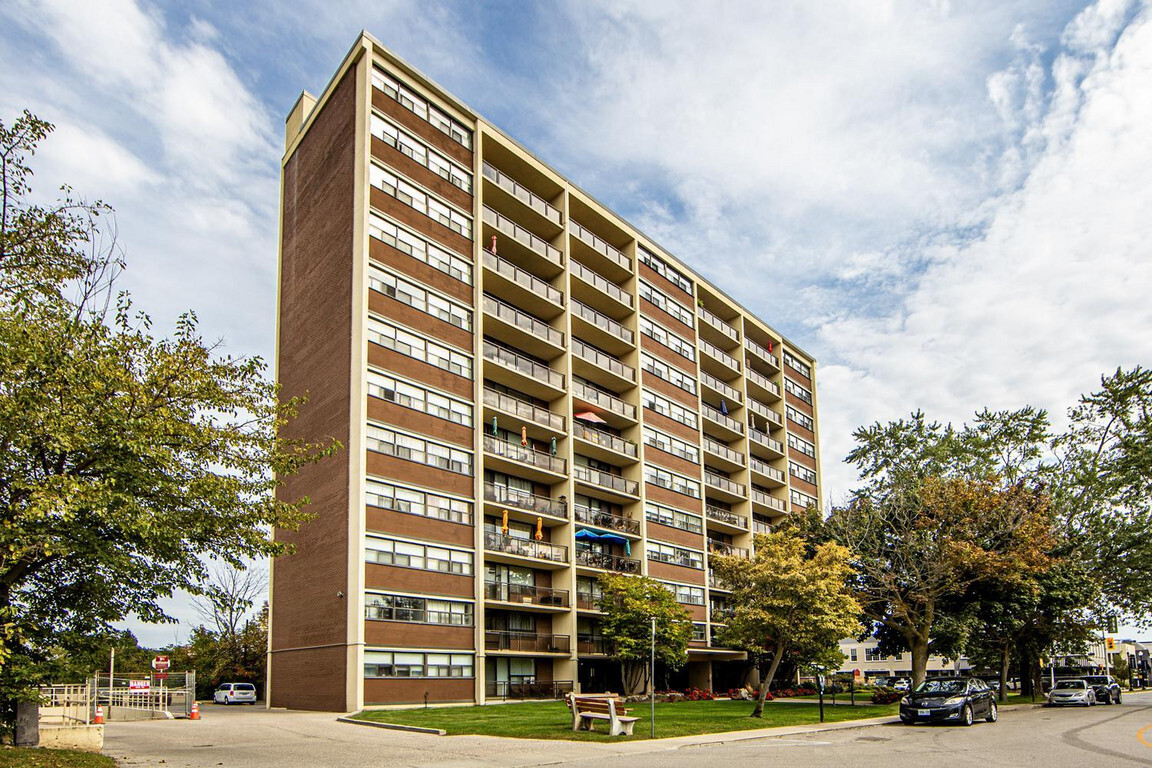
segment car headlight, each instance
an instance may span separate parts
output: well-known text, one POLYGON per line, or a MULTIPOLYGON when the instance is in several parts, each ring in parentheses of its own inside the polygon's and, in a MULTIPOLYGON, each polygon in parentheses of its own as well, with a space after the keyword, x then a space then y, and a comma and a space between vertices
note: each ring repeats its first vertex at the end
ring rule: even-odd
POLYGON ((911 706, 911 700, 909 696, 905 696, 900 699, 900 704, 904 706, 911 706))
POLYGON ((955 696, 947 699, 943 702, 944 706, 952 706, 960 704, 965 700, 963 696, 955 696))

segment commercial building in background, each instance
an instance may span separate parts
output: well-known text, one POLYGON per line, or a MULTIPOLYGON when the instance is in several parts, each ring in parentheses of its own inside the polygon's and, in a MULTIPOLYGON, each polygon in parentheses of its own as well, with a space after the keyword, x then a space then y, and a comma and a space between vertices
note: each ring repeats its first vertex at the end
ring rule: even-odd
MULTIPOLYGON (((878 649, 878 640, 871 638, 860 640, 853 638, 846 638, 839 641, 839 650, 846 657, 837 674, 852 674, 859 678, 861 682, 874 683, 888 677, 912 677, 911 653, 906 652, 892 656, 883 656, 878 649)), ((955 660, 946 659, 932 654, 928 659, 926 673, 928 677, 944 677, 968 674, 972 670, 967 657, 963 656, 955 660)))
POLYGON ((820 499, 815 370, 811 357, 375 40, 363 34, 320 97, 303 94, 287 120, 283 161, 277 377, 285 396, 309 394, 309 402, 286 432, 313 439, 330 435, 344 446, 338 454, 286 480, 284 498, 310 497, 315 518, 295 532, 276 530, 296 551, 273 563, 268 698, 273 706, 346 710, 375 705, 549 697, 576 687, 589 692, 619 685, 597 620, 598 575, 608 572, 643 574, 663 581, 694 618, 690 662, 672 684, 724 688, 744 682, 743 655, 710 642, 728 607, 724 588, 709 577, 712 552, 749 553, 752 536, 820 499))

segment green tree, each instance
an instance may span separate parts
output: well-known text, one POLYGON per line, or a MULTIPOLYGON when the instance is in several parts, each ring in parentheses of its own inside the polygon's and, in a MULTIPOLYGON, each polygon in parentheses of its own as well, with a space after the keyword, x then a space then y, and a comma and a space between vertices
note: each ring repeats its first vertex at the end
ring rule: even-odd
POLYGON ((810 557, 805 554, 805 541, 794 531, 780 530, 755 536, 755 554, 751 559, 733 555, 713 555, 710 561, 713 570, 731 592, 732 612, 719 636, 721 643, 746 650, 760 673, 759 695, 751 717, 761 717, 769 688, 782 661, 787 658, 799 666, 824 665, 843 660, 838 650, 838 640, 860 632, 859 607, 848 586, 853 574, 849 550, 834 543, 819 544, 810 557))
POLYGON ((676 601, 674 594, 663 584, 648 577, 617 574, 603 574, 599 577, 602 593, 597 605, 603 613, 600 623, 602 633, 612 649, 612 655, 621 663, 624 686, 628 695, 635 695, 654 683, 649 677, 650 658, 652 645, 652 617, 656 617, 655 649, 656 661, 676 670, 687 662, 687 650, 692 631, 691 614, 676 601))
POLYGON ((59 638, 101 636, 114 622, 133 614, 149 622, 170 621, 159 601, 180 589, 196 594, 204 590, 208 557, 239 565, 246 558, 278 555, 286 548, 269 537, 271 526, 293 528, 306 518, 306 499, 278 500, 273 490, 303 465, 332 453, 337 445, 283 439, 278 432, 302 404, 299 400, 281 401, 261 359, 227 356, 202 339, 193 313, 182 315, 171 338, 154 336, 149 317, 134 310, 128 295, 114 291, 120 262, 98 225, 107 208, 67 200, 47 209, 29 202, 30 156, 52 127, 26 113, 10 127, 0 123, 0 358, 0 699, 10 704, 48 673, 59 638))

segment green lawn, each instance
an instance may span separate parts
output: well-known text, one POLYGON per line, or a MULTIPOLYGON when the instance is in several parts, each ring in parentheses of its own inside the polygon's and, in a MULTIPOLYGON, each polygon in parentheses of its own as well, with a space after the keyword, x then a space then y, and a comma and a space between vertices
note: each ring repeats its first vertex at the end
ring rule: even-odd
POLYGON ((77 751, 22 748, 0 746, 0 768, 115 768, 115 762, 107 756, 77 751))
MULTIPOLYGON (((355 717, 370 721, 444 729, 450 735, 473 734, 523 738, 610 741, 606 723, 596 723, 597 732, 572 732, 570 713, 563 702, 528 702, 499 705, 360 712, 355 717)), ((818 706, 814 703, 781 704, 769 701, 761 719, 750 718, 752 701, 717 701, 656 703, 656 737, 660 738, 819 723, 818 706)), ((825 708, 826 723, 898 714, 896 705, 869 706, 825 708)), ((642 718, 635 725, 635 738, 649 739, 649 705, 644 703, 629 705, 632 715, 642 718)))

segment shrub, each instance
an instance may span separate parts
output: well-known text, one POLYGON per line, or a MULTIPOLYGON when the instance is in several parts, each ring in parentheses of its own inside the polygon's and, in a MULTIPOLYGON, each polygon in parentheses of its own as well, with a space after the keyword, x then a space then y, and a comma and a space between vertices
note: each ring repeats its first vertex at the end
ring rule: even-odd
POLYGON ((900 700, 903 694, 891 688, 881 686, 877 686, 874 691, 871 698, 872 703, 877 704, 889 704, 894 703, 900 700))

